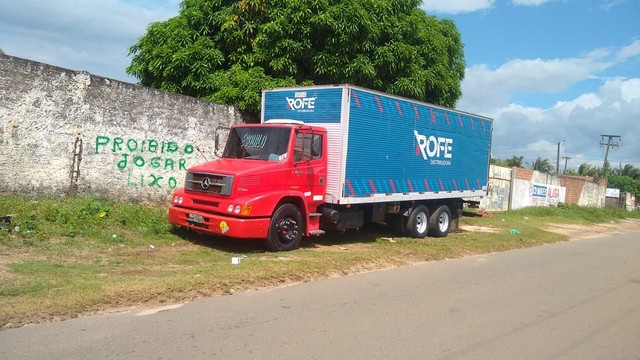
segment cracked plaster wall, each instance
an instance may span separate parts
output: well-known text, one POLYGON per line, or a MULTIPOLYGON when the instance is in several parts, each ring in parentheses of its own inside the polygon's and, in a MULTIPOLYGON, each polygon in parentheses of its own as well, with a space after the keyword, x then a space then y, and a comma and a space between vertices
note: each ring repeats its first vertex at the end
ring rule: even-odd
POLYGON ((62 196, 73 193, 133 201, 165 201, 176 187, 182 187, 186 168, 216 157, 214 142, 216 129, 244 121, 242 114, 235 108, 106 78, 0 54, 0 192, 62 196))

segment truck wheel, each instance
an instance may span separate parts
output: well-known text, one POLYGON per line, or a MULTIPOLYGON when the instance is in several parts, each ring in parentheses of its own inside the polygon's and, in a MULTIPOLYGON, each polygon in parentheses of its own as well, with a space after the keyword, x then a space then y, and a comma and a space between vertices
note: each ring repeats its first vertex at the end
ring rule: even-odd
POLYGON ((448 235, 450 229, 451 223, 451 215, 449 207, 445 205, 441 205, 441 206, 437 208, 431 216, 429 220, 429 235, 435 237, 444 237, 448 235))
POLYGON ((295 205, 289 204, 283 204, 275 211, 270 223, 268 235, 264 242, 266 248, 271 251, 288 251, 298 248, 302 235, 302 217, 299 210, 295 205))
POLYGON ((427 207, 423 205, 419 205, 412 210, 408 218, 406 226, 406 233, 410 236, 414 238, 424 238, 427 234, 429 230, 429 211, 427 207))

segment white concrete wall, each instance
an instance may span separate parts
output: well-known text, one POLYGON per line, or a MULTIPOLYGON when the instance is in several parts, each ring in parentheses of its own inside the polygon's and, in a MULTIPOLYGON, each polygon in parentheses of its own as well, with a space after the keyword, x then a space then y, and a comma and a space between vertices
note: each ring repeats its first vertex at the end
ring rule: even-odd
POLYGON ((579 206, 605 207, 606 183, 605 181, 604 185, 596 183, 585 182, 583 186, 580 198, 578 202, 579 206))
POLYGON ((514 168, 514 174, 512 183, 511 202, 510 209, 514 210, 531 206, 555 206, 561 202, 565 202, 566 194, 566 188, 562 186, 560 178, 554 175, 542 173, 528 169, 514 168))
POLYGON ((480 208, 484 210, 493 211, 507 211, 509 207, 510 191, 512 179, 512 169, 494 165, 490 165, 489 174, 489 184, 487 196, 482 198, 480 202, 480 208))
POLYGON ((10 193, 64 195, 73 192, 134 201, 164 201, 176 187, 182 187, 186 168, 215 157, 214 139, 217 127, 226 127, 243 121, 242 114, 235 108, 109 79, 0 54, 0 192, 10 193), (195 149, 199 148, 204 156, 195 149))

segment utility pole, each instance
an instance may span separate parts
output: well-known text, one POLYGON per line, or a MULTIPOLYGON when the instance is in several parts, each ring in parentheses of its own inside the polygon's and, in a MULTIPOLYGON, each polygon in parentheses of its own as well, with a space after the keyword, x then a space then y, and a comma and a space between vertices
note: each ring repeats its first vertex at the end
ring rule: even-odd
POLYGON ((605 146, 606 145, 605 155, 603 165, 603 170, 606 174, 607 169, 609 149, 612 147, 619 147, 620 143, 614 141, 621 141, 621 136, 617 135, 601 135, 601 141, 599 145, 601 146, 605 146), (608 137, 608 140, 605 144, 604 139, 608 137))
POLYGON ((559 170, 560 148, 561 143, 565 141, 565 139, 563 139, 563 140, 557 143, 557 153, 556 170, 556 174, 559 174, 559 170))
POLYGON ((571 159, 571 157, 564 156, 563 159, 565 159, 564 170, 563 169, 563 174, 566 174, 567 164, 568 159, 571 159))

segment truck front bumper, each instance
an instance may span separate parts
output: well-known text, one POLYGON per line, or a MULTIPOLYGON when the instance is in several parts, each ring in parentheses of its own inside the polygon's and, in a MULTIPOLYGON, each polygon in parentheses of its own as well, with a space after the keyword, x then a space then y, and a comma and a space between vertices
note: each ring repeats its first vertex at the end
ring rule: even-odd
POLYGON ((169 222, 175 225, 184 227, 210 234, 235 238, 254 239, 263 239, 267 237, 270 220, 269 218, 254 218, 248 219, 225 216, 217 214, 206 213, 191 209, 174 206, 169 206, 169 222))

